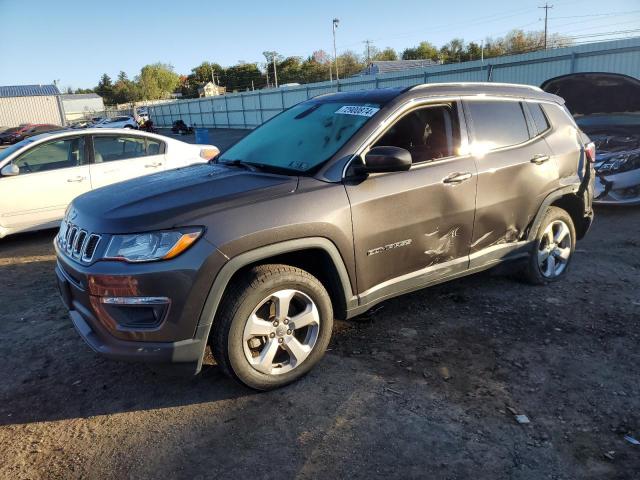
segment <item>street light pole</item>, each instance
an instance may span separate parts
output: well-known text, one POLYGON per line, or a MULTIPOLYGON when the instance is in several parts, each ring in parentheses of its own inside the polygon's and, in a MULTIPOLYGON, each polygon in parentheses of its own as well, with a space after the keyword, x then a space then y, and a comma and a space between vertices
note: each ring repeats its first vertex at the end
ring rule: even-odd
POLYGON ((339 18, 334 18, 333 21, 333 43, 334 51, 335 69, 336 79, 337 83, 339 81, 338 66, 338 62, 336 44, 336 30, 338 26, 339 22, 339 18))

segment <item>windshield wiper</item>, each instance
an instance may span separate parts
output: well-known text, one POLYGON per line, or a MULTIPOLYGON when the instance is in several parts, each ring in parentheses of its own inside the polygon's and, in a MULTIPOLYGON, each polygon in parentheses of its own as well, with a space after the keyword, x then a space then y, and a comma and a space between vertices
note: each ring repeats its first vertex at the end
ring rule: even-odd
POLYGON ((246 170, 253 171, 257 171, 258 167, 256 165, 237 159, 233 159, 235 160, 229 160, 221 161, 217 162, 222 165, 228 165, 242 168, 246 170))

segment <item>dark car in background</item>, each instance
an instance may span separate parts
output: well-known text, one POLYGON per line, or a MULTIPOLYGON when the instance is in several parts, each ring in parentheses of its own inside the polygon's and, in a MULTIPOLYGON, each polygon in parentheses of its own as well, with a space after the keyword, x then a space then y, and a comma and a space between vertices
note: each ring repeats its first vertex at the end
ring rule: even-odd
POLYGON ((23 133, 27 131, 31 124, 21 124, 21 125, 14 127, 4 129, 4 131, 0 132, 0 145, 5 144, 12 144, 17 142, 16 138, 20 138, 23 133))
POLYGON ((640 80, 632 77, 620 74, 594 72, 567 75, 548 80, 541 86, 544 90, 564 98, 567 107, 574 117, 577 124, 595 143, 597 151, 595 169, 597 174, 594 203, 613 204, 640 205, 640 80))
POLYGON ((26 138, 44 133, 63 129, 60 126, 51 124, 26 124, 8 130, 0 134, 0 144, 14 144, 26 138))

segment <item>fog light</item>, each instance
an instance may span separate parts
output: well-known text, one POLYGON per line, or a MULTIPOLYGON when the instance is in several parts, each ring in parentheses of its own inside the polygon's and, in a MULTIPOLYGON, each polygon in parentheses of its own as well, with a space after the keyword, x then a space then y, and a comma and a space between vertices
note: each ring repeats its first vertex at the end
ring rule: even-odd
POLYGON ((170 306, 170 299, 166 297, 101 297, 100 301, 102 308, 101 310, 111 319, 113 324, 119 329, 131 329, 135 330, 152 329, 158 327, 164 319, 170 306))

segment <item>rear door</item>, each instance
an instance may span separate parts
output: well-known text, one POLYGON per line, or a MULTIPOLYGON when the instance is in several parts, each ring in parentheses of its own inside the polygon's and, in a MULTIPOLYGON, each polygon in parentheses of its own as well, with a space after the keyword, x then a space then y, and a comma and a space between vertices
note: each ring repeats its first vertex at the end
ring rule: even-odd
POLYGON ((95 188, 157 172, 165 169, 164 142, 142 136, 125 134, 121 135, 106 134, 93 136, 93 162, 90 167, 93 187, 95 188))
POLYGON ((545 139, 547 130, 538 132, 522 99, 497 98, 493 99, 472 98, 464 101, 464 105, 471 133, 470 148, 476 158, 478 170, 476 215, 470 253, 472 267, 500 258, 525 237, 527 227, 534 218, 543 199, 557 187, 558 175, 557 163, 545 139))
POLYGON ((17 229, 52 226, 63 217, 67 205, 77 196, 91 189, 89 165, 86 164, 85 136, 78 136, 53 140, 35 146, 17 157, 13 162, 20 170, 19 175, 0 178, 0 223, 3 227, 17 229))
POLYGON ((374 174, 365 179, 346 181, 346 189, 351 204, 357 273, 358 289, 364 302, 424 285, 433 280, 467 269, 475 206, 476 184, 476 169, 474 159, 469 155, 459 155, 462 134, 466 136, 458 103, 454 101, 428 105, 411 110, 390 126, 371 146, 394 146, 407 149, 412 155, 413 165, 409 171, 374 174))

